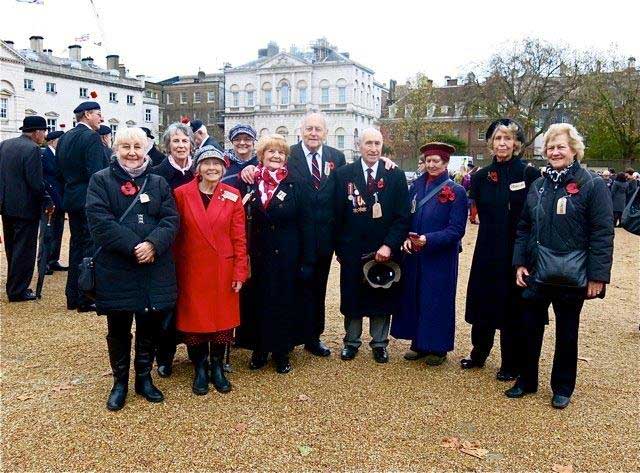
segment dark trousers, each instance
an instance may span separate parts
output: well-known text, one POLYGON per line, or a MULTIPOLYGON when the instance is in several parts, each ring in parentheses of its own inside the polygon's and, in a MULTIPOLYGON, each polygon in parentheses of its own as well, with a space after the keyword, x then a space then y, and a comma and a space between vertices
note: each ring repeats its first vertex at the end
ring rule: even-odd
POLYGON ((93 246, 87 223, 85 212, 83 211, 71 211, 68 213, 69 217, 70 235, 69 267, 65 291, 68 308, 72 309, 84 305, 89 304, 90 300, 78 288, 79 265, 84 257, 91 256, 93 250, 93 246))
POLYGON ((160 325, 157 342, 156 361, 158 365, 171 366, 175 355, 177 344, 176 322, 174 314, 166 314, 160 325))
MULTIPOLYGON (((501 364, 501 370, 511 374, 518 374, 520 370, 521 360, 521 346, 522 340, 520 319, 519 315, 504 325, 500 332, 501 364)), ((493 346, 496 328, 479 323, 473 323, 471 331, 471 339, 473 347, 471 354, 471 359, 484 364, 493 346)))
POLYGON ((310 310, 313 323, 310 342, 318 341, 325 328, 325 302, 327 285, 332 259, 332 255, 327 256, 319 256, 314 268, 313 279, 305 285, 305 289, 306 295, 305 300, 310 302, 310 310))
MULTIPOLYGON (((46 244, 47 258, 47 263, 51 264, 59 261, 60 255, 62 238, 64 229, 65 215, 64 211, 56 209, 51 218, 50 223, 50 231, 51 239, 47 242, 42 242, 42 237, 38 251, 38 262, 40 262, 43 253, 45 249, 43 244, 46 244)), ((40 234, 43 235, 45 230, 45 226, 50 222, 46 215, 42 215, 40 222, 40 234)))
POLYGON ((614 211, 613 213, 614 219, 614 225, 615 227, 619 227, 621 224, 621 219, 623 212, 618 211, 614 211))
POLYGON ((7 260, 7 270, 6 293, 10 299, 21 297, 28 288, 33 276, 36 258, 38 232, 39 220, 30 220, 2 215, 2 219, 5 249, 7 260))
POLYGON ((535 300, 526 300, 523 315, 523 330, 528 336, 524 337, 523 368, 518 383, 526 391, 536 391, 538 386, 538 368, 545 326, 548 320, 548 308, 552 303, 555 314, 556 334, 553 364, 551 379, 551 386, 554 394, 570 397, 574 391, 577 372, 578 342, 579 316, 584 303, 584 298, 570 298, 563 294, 556 293, 543 296, 535 300))
POLYGON ((137 375, 146 375, 150 373, 153 359, 154 345, 160 321, 162 314, 156 312, 140 313, 126 312, 122 312, 112 313, 107 315, 107 340, 114 340, 119 346, 129 346, 128 343, 131 337, 131 330, 134 318, 136 323, 135 344, 135 353, 134 366, 137 375))

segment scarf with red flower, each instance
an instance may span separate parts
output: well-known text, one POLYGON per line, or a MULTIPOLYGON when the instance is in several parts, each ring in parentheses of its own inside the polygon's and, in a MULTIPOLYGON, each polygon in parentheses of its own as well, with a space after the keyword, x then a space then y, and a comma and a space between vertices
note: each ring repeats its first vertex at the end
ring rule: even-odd
POLYGON ((261 201, 264 207, 267 208, 278 186, 288 175, 288 171, 286 167, 283 167, 275 171, 271 171, 260 164, 256 169, 255 178, 260 195, 261 201))

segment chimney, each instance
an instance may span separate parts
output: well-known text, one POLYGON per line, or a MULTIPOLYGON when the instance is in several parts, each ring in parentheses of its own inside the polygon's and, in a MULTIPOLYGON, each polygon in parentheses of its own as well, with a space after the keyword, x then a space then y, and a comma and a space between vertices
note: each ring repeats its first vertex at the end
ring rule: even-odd
POLYGON ((349 58, 350 58, 350 53, 348 52, 343 52, 341 53, 344 57, 349 58))
POLYGON ((43 37, 41 36, 32 36, 29 38, 30 42, 30 48, 34 51, 39 53, 43 52, 43 37))
POLYGON ((108 55, 107 57, 106 55, 106 60, 107 70, 118 70, 119 60, 119 56, 117 55, 108 55))
POLYGON ((125 78, 126 76, 126 69, 124 64, 119 64, 117 69, 121 78, 125 78))
POLYGON ((629 57, 628 60, 628 68, 631 69, 635 70, 636 68, 636 58, 634 57, 629 57))
POLYGON ((206 75, 204 71, 199 71, 197 76, 200 81, 203 81, 206 77, 206 75))
POLYGON ((268 55, 267 49, 265 48, 263 48, 258 50, 258 57, 259 59, 264 58, 266 58, 268 55))
POLYGON ((450 77, 447 81, 446 85, 449 86, 457 86, 458 80, 457 78, 451 79, 450 77))
POLYGON ((79 45, 72 45, 68 47, 69 53, 69 59, 74 61, 78 61, 78 63, 81 59, 81 46, 79 45))
POLYGON ((93 66, 94 62, 94 59, 91 57, 84 57, 86 58, 82 58, 82 61, 83 65, 88 66, 93 66))
POLYGON ((278 44, 272 41, 268 43, 267 48, 267 56, 270 57, 274 56, 279 53, 279 49, 278 44))
POLYGON ((9 47, 13 49, 14 47, 14 42, 11 40, 4 40, 4 43, 8 45, 9 47))

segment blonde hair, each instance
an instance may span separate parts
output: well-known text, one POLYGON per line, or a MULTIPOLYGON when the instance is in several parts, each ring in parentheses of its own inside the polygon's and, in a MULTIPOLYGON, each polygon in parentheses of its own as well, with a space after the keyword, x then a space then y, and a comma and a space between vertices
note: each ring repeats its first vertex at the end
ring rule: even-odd
POLYGON ((269 135, 267 134, 262 136, 261 136, 257 143, 256 148, 256 153, 260 162, 263 162, 264 151, 269 148, 273 148, 278 149, 284 153, 288 158, 289 152, 289 146, 283 136, 279 134, 273 134, 269 135))
POLYGON ((521 153, 524 144, 518 139, 517 134, 519 128, 515 123, 511 123, 509 126, 502 124, 498 125, 494 130, 491 136, 487 142, 489 151, 492 153, 494 152, 493 147, 494 138, 499 131, 505 132, 509 133, 513 137, 515 145, 514 146, 513 156, 517 156, 521 153))
POLYGON ((145 146, 147 145, 147 136, 145 132, 140 128, 134 127, 130 127, 117 131, 113 145, 114 148, 124 141, 134 140, 138 141, 145 146))
POLYGON ((555 124, 552 124, 543 136, 543 152, 546 156, 546 151, 549 141, 563 134, 567 137, 569 146, 576 154, 576 158, 579 162, 584 156, 584 152, 585 148, 582 135, 581 136, 573 125, 566 123, 559 123, 555 124))

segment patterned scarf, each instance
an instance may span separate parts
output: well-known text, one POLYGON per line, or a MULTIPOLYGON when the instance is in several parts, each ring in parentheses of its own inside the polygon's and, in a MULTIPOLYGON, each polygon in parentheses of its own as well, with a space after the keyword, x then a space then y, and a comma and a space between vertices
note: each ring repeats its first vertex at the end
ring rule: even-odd
POLYGON ((555 170, 549 167, 545 172, 546 175, 550 178, 553 183, 559 183, 568 172, 575 162, 574 160, 568 167, 567 167, 561 170, 555 170))
POLYGON ((130 177, 134 179, 138 177, 144 173, 149 165, 151 161, 149 157, 145 155, 143 162, 139 167, 135 168, 129 168, 124 165, 124 161, 117 158, 118 162, 120 166, 130 177))
POLYGON ((246 160, 246 161, 237 156, 233 148, 232 148, 225 150, 225 154, 233 164, 234 163, 244 166, 247 162, 252 160, 255 156, 255 154, 254 154, 246 160))
POLYGON ((259 190, 261 201, 265 209, 267 208, 275 192, 281 181, 282 181, 288 176, 288 170, 286 166, 281 168, 276 171, 270 171, 261 164, 256 169, 255 179, 259 190))

